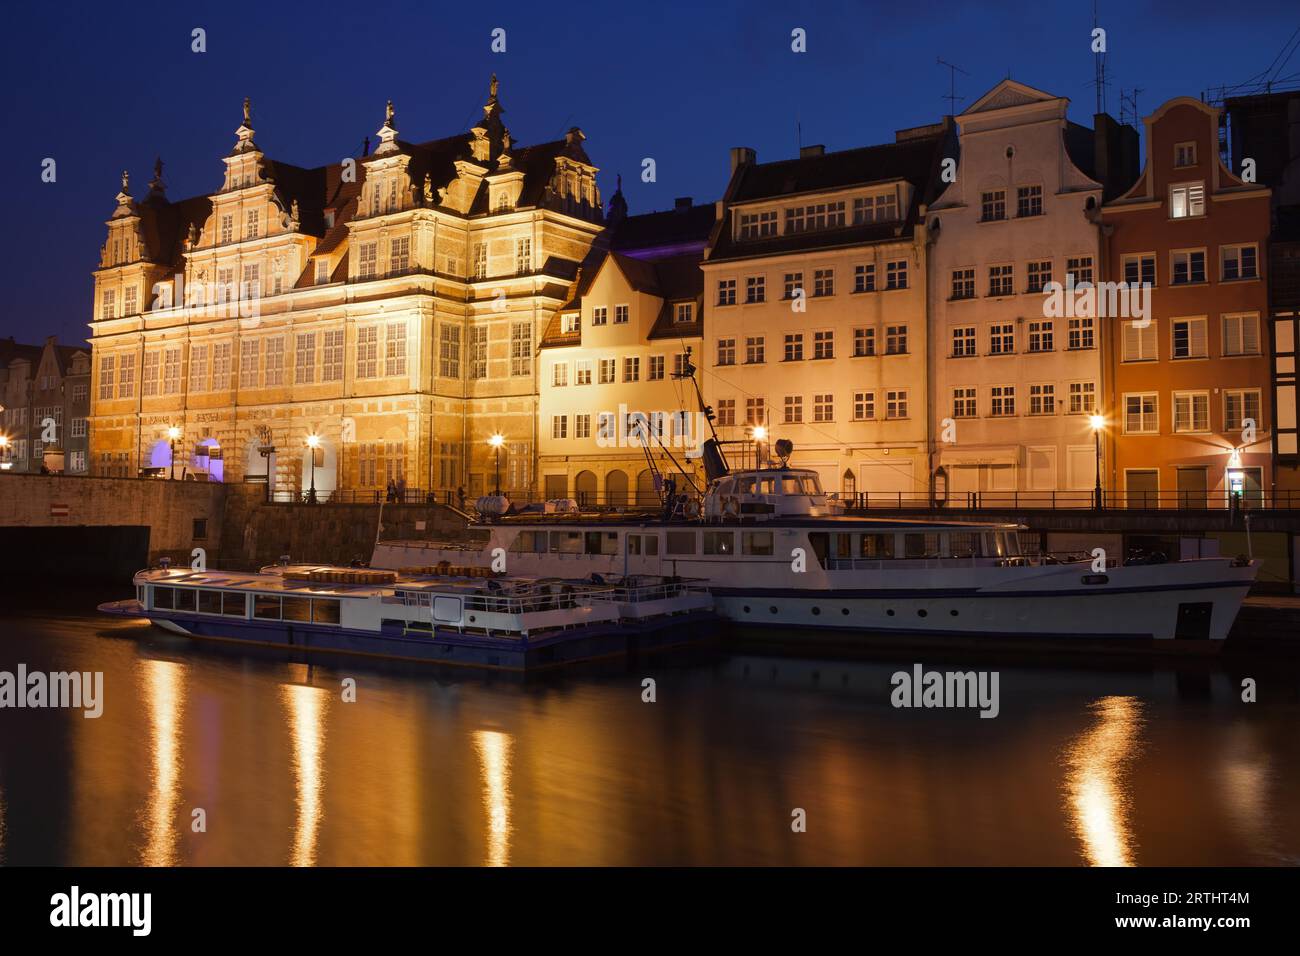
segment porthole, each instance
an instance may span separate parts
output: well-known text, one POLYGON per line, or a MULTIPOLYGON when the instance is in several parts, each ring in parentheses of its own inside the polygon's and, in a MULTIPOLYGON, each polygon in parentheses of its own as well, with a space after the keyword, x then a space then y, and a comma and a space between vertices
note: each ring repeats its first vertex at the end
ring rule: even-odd
POLYGON ((476 616, 474 615, 468 615, 468 621, 473 624, 476 620, 476 616))
POLYGON ((957 609, 953 609, 951 610, 950 611, 950 616, 955 617, 959 616, 959 612, 957 609))
POLYGON ((917 616, 923 618, 927 616, 928 612, 924 609, 917 609, 917 616))
POLYGON ((891 617, 895 615, 895 611, 892 609, 887 609, 886 614, 891 617))
POLYGON ((846 607, 841 609, 841 611, 842 615, 847 616, 848 616, 850 612, 848 608, 846 607))
POLYGON ((743 612, 745 613, 749 613, 752 611, 751 610, 750 606, 746 605, 744 606, 743 607, 743 612))
POLYGON ((819 616, 821 612, 819 607, 812 607, 812 614, 815 616, 819 616))
POLYGON ((777 606, 770 606, 769 610, 771 614, 777 614, 778 610, 777 606))

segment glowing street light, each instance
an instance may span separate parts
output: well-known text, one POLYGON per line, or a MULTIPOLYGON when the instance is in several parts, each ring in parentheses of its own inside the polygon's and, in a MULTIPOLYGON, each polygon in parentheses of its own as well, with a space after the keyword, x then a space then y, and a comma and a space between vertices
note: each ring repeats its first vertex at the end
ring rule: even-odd
POLYGON ((489 445, 494 449, 495 471, 495 486, 494 495, 501 496, 500 483, 500 450, 504 443, 505 439, 503 435, 499 432, 491 435, 488 441, 489 445))
POLYGON ((753 427, 752 433, 753 437, 756 441, 764 441, 767 437, 767 430, 765 426, 757 425, 753 427))
POLYGON ((1097 511, 1103 510, 1103 497, 1101 477, 1101 456, 1100 435, 1106 423, 1104 416, 1100 414, 1091 414, 1089 421, 1094 433, 1095 453, 1095 475, 1094 506, 1097 511))
POLYGON ((315 434, 309 434, 306 439, 306 444, 310 450, 311 462, 311 471, 310 486, 308 496, 309 503, 315 504, 317 501, 315 485, 316 456, 317 450, 321 445, 321 440, 319 436, 315 434))
POLYGON ((181 429, 174 425, 167 428, 167 433, 170 445, 170 477, 173 481, 175 477, 174 471, 175 469, 175 455, 176 441, 181 437, 181 429))
POLYGON ((9 458, 10 437, 6 434, 0 433, 0 470, 8 471, 12 468, 12 463, 9 458))

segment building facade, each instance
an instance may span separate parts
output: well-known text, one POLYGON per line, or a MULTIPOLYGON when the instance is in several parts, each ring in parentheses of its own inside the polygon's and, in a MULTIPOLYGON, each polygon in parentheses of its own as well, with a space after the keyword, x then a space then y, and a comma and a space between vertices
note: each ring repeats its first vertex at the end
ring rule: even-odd
POLYGON ((926 276, 928 247, 924 207, 932 198, 952 128, 946 124, 901 131, 891 144, 828 153, 821 147, 805 147, 797 159, 759 164, 754 150, 736 148, 719 223, 703 259, 707 358, 701 362, 706 400, 715 410, 720 437, 729 443, 733 466, 751 452, 761 457, 775 440, 792 440, 799 465, 817 470, 826 489, 845 495, 924 495, 928 485, 926 276))
POLYGON ((1267 275, 1270 189, 1241 180, 1221 163, 1218 147, 1219 110, 1193 99, 1176 97, 1145 119, 1146 162, 1138 181, 1128 192, 1103 206, 1109 273, 1130 284, 1150 284, 1150 319, 1121 318, 1108 357, 1114 371, 1105 409, 1108 438, 1115 452, 1105 481, 1113 501, 1135 507, 1222 504, 1231 490, 1257 502, 1272 486, 1273 420, 1270 383, 1267 275))
POLYGON ((83 475, 88 473, 88 433, 90 370, 90 349, 59 345, 52 335, 42 346, 18 344, 11 339, 0 343, 0 433, 5 439, 0 458, 8 471, 83 475))
POLYGON ((674 479, 681 490, 689 490, 684 474, 694 479, 694 455, 704 429, 695 388, 687 375, 686 361, 703 362, 703 276, 698 263, 715 221, 715 205, 695 206, 681 198, 673 211, 627 217, 620 190, 612 197, 608 243, 581 271, 572 298, 559 309, 542 341, 539 461, 542 488, 545 498, 576 498, 581 505, 655 505, 661 498, 652 478, 655 471, 674 479))
POLYGON ((962 503, 972 494, 1015 492, 1020 499, 1088 501, 1095 482, 1095 444, 1090 418, 1098 409, 1103 377, 1103 327, 1093 308, 1075 308, 1074 286, 1093 285, 1101 277, 1099 212, 1106 180, 1124 176, 1124 165, 1109 166, 1093 132, 1067 120, 1068 100, 1007 79, 996 86, 958 117, 960 157, 947 187, 930 207, 930 363, 936 496, 962 503))
POLYGON ((486 491, 497 459, 488 437, 503 435, 502 462, 513 488, 533 489, 538 417, 537 345, 602 227, 602 204, 579 128, 557 141, 522 148, 511 141, 494 77, 481 120, 468 132, 419 144, 401 138, 390 102, 374 153, 309 170, 272 160, 256 145, 248 101, 217 193, 174 202, 166 197, 160 162, 144 200, 134 200, 125 174, 95 277, 91 430, 96 471, 135 474, 153 470, 209 480, 264 480, 281 492, 382 489, 390 481, 428 490, 486 491))

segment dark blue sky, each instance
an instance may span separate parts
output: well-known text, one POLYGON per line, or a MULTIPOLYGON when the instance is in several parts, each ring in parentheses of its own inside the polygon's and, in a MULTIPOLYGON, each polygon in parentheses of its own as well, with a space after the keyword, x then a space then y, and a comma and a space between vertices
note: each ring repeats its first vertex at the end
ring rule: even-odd
MULTIPOLYGON (((12 5, 2 35, 5 144, 0 160, 10 225, 1 232, 7 291, 0 309, 0 334, 34 342, 53 332, 68 343, 86 338, 91 278, 122 168, 131 170, 134 195, 143 197, 155 154, 163 155, 172 199, 217 189, 245 95, 252 97, 258 144, 274 158, 306 166, 337 162, 381 126, 385 99, 393 98, 402 137, 419 141, 463 130, 477 117, 493 70, 516 143, 554 139, 572 124, 583 129, 607 199, 619 171, 633 213, 668 208, 677 195, 712 201, 725 188, 729 146, 753 145, 762 161, 794 155, 798 122, 805 142, 839 149, 890 140, 895 129, 934 122, 947 110, 948 74, 934 59, 954 61, 971 75, 957 77, 966 105, 1006 75, 1072 100, 1072 119, 1089 124, 1093 110, 1092 2, 711 2, 496 3, 448 12, 446 3, 345 3, 12 5), (507 30, 507 52, 492 54, 489 35, 496 26, 507 30), (40 182, 43 158, 57 159, 58 183, 40 182), (206 28, 208 52, 190 52, 192 28, 206 28), (658 182, 640 182, 641 159, 656 159, 658 182), (807 30, 808 53, 790 52, 793 28, 807 30)), ((1109 110, 1117 115, 1120 88, 1140 87, 1139 110, 1145 115, 1168 98, 1247 80, 1267 67, 1300 21, 1294 1, 1252 0, 1224 16, 1222 3, 1100 1, 1100 24, 1108 30, 1109 110)), ((1281 73, 1300 71, 1299 55, 1281 73)))

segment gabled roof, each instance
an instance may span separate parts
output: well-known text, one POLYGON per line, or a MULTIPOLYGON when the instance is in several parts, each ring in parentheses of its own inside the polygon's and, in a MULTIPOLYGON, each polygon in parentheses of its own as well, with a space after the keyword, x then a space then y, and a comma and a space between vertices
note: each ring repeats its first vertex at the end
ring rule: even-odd
POLYGON ((962 116, 1042 102, 1051 102, 1060 98, 1054 95, 1007 78, 1000 82, 977 100, 961 114, 962 116))

